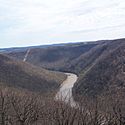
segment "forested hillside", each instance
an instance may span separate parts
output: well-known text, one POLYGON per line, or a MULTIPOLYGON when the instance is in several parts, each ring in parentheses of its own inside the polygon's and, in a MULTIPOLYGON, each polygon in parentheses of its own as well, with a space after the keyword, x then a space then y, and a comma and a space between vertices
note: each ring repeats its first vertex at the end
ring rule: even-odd
MULTIPOLYGON (((79 95, 84 95, 84 93, 89 94, 87 95, 94 96, 100 94, 108 90, 113 90, 124 87, 124 61, 125 63, 124 57, 125 59, 124 51, 125 43, 125 39, 119 39, 115 40, 109 40, 92 42, 84 44, 84 43, 68 45, 65 46, 55 47, 31 49, 29 55, 27 59, 27 62, 31 63, 34 65, 42 67, 53 70, 71 72, 76 73, 79 77, 78 81, 77 82, 74 87, 73 91, 74 95, 78 94, 79 95)), ((21 61, 26 53, 26 50, 25 52, 21 52, 15 53, 13 52, 8 54, 10 55, 15 59, 21 59, 21 61)))
POLYGON ((31 65, 31 64, 20 61, 16 61, 9 57, 2 54, 0 54, 0 84, 5 86, 9 86, 11 87, 27 89, 28 90, 38 92, 45 92, 54 91, 59 88, 60 84, 64 81, 66 77, 63 73, 48 71, 42 68, 40 68, 36 66, 31 65))

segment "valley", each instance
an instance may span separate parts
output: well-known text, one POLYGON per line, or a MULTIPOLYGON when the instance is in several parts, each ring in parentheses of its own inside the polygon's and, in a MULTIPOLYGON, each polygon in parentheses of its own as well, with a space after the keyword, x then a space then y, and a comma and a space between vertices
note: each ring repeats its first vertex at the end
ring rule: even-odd
MULTIPOLYGON (((103 92, 111 90, 113 91, 117 90, 120 86, 124 86, 124 76, 122 72, 124 68, 124 55, 125 39, 117 39, 115 40, 104 40, 86 43, 87 44, 81 43, 79 43, 61 46, 54 46, 46 48, 34 48, 30 49, 30 53, 28 55, 27 62, 32 64, 33 65, 44 68, 48 70, 63 72, 71 72, 77 75, 78 79, 73 88, 73 95, 75 99, 75 95, 80 96, 84 95, 85 92, 88 96, 94 97, 93 96, 104 94, 103 93, 103 92), (115 76, 118 76, 122 78, 120 79, 117 77, 115 76), (111 89, 108 88, 113 88, 111 89)), ((17 52, 12 52, 7 54, 7 55, 13 57, 11 58, 21 61, 19 60, 24 60, 25 54, 26 54, 28 50, 27 51, 17 52)))
POLYGON ((0 125, 125 125, 125 22, 125 0, 47 0, 0 0, 0 125))
POLYGON ((124 74, 125 70, 125 39, 118 39, 114 40, 104 40, 86 43, 80 43, 60 45, 44 47, 39 46, 35 47, 29 47, 25 49, 19 48, 18 47, 19 51, 15 51, 15 49, 7 52, 6 50, 0 52, 0 58, 0 98, 1 106, 7 106, 11 107, 11 111, 6 107, 7 111, 6 112, 1 108, 6 115, 6 116, 12 118, 13 125, 17 125, 14 119, 19 120, 20 125, 22 121, 24 125, 31 124, 35 121, 33 125, 36 123, 39 125, 43 124, 44 125, 54 124, 55 125, 80 125, 84 123, 87 125, 101 125, 102 123, 106 124, 113 123, 110 125, 115 125, 115 121, 119 125, 123 125, 124 121, 125 120, 120 117, 124 117, 125 91, 125 78, 124 74), (29 112, 30 111, 29 115, 25 116, 24 114, 29 112), (13 111, 14 117, 9 113, 13 111), (24 110, 18 110, 20 106, 24 110), (22 114, 18 117, 17 113, 22 114), (25 109, 28 107, 29 111, 25 109), (3 99, 7 101, 3 102, 3 99), (38 116, 38 119, 35 117, 38 116))

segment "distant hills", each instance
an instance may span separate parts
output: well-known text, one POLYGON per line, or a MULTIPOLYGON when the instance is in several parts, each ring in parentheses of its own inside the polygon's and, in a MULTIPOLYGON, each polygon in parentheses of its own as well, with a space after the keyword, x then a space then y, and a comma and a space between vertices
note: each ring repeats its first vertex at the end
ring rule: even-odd
MULTIPOLYGON (((0 52, 4 53, 17 52, 22 52, 27 50, 28 49, 33 49, 37 48, 35 49, 39 48, 43 48, 54 47, 58 46, 56 47, 61 46, 65 46, 75 44, 73 45, 78 44, 79 43, 62 43, 63 44, 55 44, 45 45, 31 46, 23 47, 19 47, 5 48, 0 48, 0 52)), ((81 43, 83 42, 79 42, 80 45, 80 43, 81 43)), ((84 44, 85 44, 85 43, 84 42, 84 44)))
MULTIPOLYGON (((79 77, 78 81, 75 85, 73 89, 74 97, 76 96, 74 95, 82 95, 86 94, 90 96, 100 95, 101 94, 107 91, 112 91, 112 93, 116 91, 119 89, 124 90, 125 84, 125 39, 118 39, 116 40, 105 40, 87 43, 82 43, 68 44, 59 46, 52 46, 45 48, 38 47, 36 48, 30 48, 30 52, 28 58, 27 57, 27 62, 38 67, 46 68, 46 69, 58 71, 63 71, 76 73, 79 77)), ((24 56, 29 48, 28 49, 24 51, 18 52, 13 51, 7 54, 9 56, 18 61, 23 60, 24 56)))
MULTIPOLYGON (((98 44, 94 43, 87 43, 89 44, 81 43, 77 43, 73 44, 65 44, 65 46, 53 46, 45 48, 31 48, 30 51, 29 55, 27 59, 28 62, 38 66, 46 68, 51 70, 68 71, 68 68, 70 64, 71 66, 72 61, 73 61, 77 58, 84 53, 88 51, 92 48, 98 44)), ((14 52, 8 53, 8 55, 14 57, 16 59, 23 60, 24 57, 27 51, 23 51, 21 52, 14 52)), ((69 68, 70 71, 72 69, 70 68, 69 68)))

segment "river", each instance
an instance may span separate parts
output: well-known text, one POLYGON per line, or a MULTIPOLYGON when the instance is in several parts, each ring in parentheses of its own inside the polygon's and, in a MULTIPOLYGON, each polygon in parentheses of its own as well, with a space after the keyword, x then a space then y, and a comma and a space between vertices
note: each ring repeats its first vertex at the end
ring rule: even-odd
POLYGON ((67 76, 66 80, 64 81, 60 87, 60 89, 56 95, 56 99, 62 101, 64 101, 66 103, 71 103, 69 104, 73 107, 77 105, 77 104, 74 100, 72 94, 72 89, 78 78, 76 74, 70 73, 65 73, 67 76))

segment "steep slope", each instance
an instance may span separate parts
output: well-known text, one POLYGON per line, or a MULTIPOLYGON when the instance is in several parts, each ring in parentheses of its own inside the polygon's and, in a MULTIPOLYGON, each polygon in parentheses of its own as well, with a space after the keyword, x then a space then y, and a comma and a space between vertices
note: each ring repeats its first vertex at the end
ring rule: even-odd
POLYGON ((24 62, 18 61, 13 60, 7 56, 0 54, 0 82, 2 85, 11 86, 17 88, 21 88, 26 89, 32 91, 42 92, 46 92, 53 91, 59 88, 60 84, 65 80, 66 76, 62 73, 54 72, 46 70, 42 68, 39 68, 30 64, 24 62))
POLYGON ((76 74, 81 74, 87 70, 89 69, 87 68, 90 68, 98 57, 101 55, 106 48, 106 42, 104 42, 99 44, 98 44, 94 47, 90 49, 91 50, 84 52, 86 53, 83 53, 78 57, 73 60, 71 60, 73 61, 69 64, 65 66, 69 69, 73 72, 78 73, 76 74))
POLYGON ((80 62, 76 64, 78 65, 81 64, 80 66, 82 68, 78 71, 80 71, 79 79, 77 83, 75 85, 73 91, 75 96, 76 95, 82 95, 86 94, 92 96, 99 95, 107 91, 112 91, 112 93, 113 93, 119 89, 124 89, 125 85, 125 39, 120 39, 122 40, 115 40, 105 43, 104 43, 93 49, 89 52, 84 55, 83 56, 83 57, 78 60, 80 62), (94 60, 89 64, 89 60, 93 60, 92 59, 92 58, 96 58, 94 60), (82 63, 81 63, 81 59, 84 62, 82 63), (87 61, 87 65, 88 64, 87 66, 85 61, 87 61), (88 60, 86 60, 87 58, 88 60))

